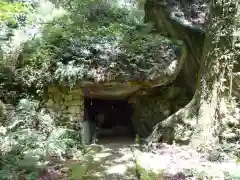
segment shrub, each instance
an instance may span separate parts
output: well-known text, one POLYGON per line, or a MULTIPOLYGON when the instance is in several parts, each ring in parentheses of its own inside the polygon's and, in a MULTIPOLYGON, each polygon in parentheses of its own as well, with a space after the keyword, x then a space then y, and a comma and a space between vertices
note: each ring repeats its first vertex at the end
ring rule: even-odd
POLYGON ((53 113, 46 113, 43 108, 39 111, 35 110, 39 102, 30 101, 26 99, 22 99, 19 103, 17 107, 10 112, 0 128, 0 160, 0 179, 13 179, 21 175, 26 177, 31 176, 38 177, 38 172, 45 168, 52 161, 58 160, 59 161, 66 159, 75 155, 80 151, 82 147, 80 143, 82 141, 73 137, 77 137, 73 130, 63 126, 55 126, 58 120, 53 113))

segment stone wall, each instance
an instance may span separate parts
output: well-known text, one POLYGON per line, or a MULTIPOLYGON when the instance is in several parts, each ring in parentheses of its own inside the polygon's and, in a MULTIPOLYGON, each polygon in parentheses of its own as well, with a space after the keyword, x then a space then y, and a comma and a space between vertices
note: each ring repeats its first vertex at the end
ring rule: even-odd
POLYGON ((54 87, 48 87, 45 93, 46 93, 45 96, 47 100, 47 104, 46 102, 47 107, 55 112, 60 116, 62 120, 65 120, 69 122, 80 122, 83 120, 84 108, 84 99, 83 94, 81 88, 75 89, 60 87, 52 86, 54 87))

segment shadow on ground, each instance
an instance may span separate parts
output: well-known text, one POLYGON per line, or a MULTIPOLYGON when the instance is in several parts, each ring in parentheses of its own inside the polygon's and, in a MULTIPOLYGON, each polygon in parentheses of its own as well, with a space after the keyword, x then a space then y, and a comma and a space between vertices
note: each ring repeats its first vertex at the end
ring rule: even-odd
POLYGON ((113 138, 115 139, 108 140, 106 139, 100 140, 99 144, 103 147, 102 151, 98 153, 94 156, 94 159, 92 167, 88 172, 87 176, 86 177, 87 180, 135 180, 137 179, 136 174, 136 166, 134 156, 132 150, 131 150, 134 143, 135 142, 131 139, 127 138, 123 138, 119 139, 113 138))

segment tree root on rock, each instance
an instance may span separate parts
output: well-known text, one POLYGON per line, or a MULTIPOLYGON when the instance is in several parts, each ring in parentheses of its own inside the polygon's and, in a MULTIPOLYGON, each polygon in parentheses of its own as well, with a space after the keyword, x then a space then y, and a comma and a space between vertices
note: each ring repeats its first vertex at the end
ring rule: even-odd
POLYGON ((166 119, 161 122, 160 122, 155 126, 153 131, 149 137, 147 138, 147 142, 149 142, 149 146, 150 145, 155 142, 164 141, 170 143, 172 143, 175 139, 175 128, 178 124, 182 124, 186 127, 194 127, 196 123, 196 119, 198 107, 199 107, 198 102, 196 96, 194 96, 192 100, 183 108, 179 110, 170 116, 166 119))

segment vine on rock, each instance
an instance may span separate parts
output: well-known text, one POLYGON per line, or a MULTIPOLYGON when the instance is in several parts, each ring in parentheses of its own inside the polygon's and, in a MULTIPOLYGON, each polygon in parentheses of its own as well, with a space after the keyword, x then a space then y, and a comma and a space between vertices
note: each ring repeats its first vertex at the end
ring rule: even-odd
MULTIPOLYGON (((178 123, 190 124, 189 129, 194 128, 189 138, 189 142, 194 148, 205 151, 213 149, 218 144, 224 141, 222 134, 224 127, 224 122, 228 121, 239 123, 239 121, 235 119, 234 114, 235 109, 234 104, 234 99, 232 96, 232 82, 233 68, 238 59, 239 49, 236 45, 239 44, 239 39, 235 36, 238 24, 237 17, 239 14, 238 0, 226 1, 213 0, 211 5, 209 17, 209 25, 206 36, 203 51, 198 78, 198 86, 192 101, 184 108, 172 115, 162 122, 158 124, 149 139, 152 141, 158 141, 166 132, 159 133, 159 130, 165 128, 172 129, 172 133, 176 135, 178 133, 173 131, 178 123)), ((174 136, 170 141, 170 142, 174 140, 174 136)))

